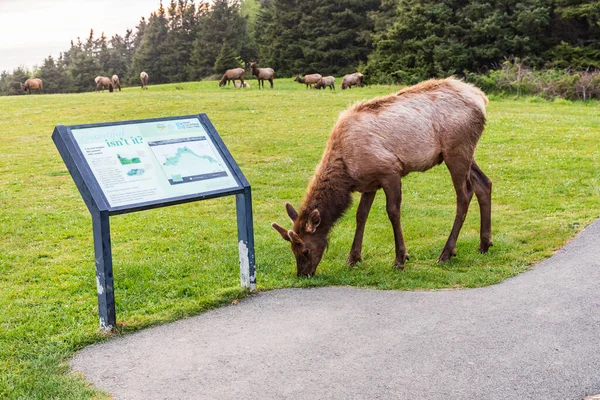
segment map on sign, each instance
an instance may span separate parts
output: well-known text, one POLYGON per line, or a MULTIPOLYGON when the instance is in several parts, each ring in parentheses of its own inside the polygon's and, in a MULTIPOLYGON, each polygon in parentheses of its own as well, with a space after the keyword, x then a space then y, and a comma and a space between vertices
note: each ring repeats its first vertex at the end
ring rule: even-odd
POLYGON ((227 176, 226 169, 218 160, 218 156, 210 146, 205 136, 150 142, 148 144, 171 185, 201 180, 212 179, 219 177, 227 176))
POLYGON ((76 128, 71 130, 82 153, 111 207, 117 207, 214 192, 239 188, 239 184, 210 136, 198 119, 186 118, 186 119, 146 122, 135 124, 113 124, 106 126, 76 128))

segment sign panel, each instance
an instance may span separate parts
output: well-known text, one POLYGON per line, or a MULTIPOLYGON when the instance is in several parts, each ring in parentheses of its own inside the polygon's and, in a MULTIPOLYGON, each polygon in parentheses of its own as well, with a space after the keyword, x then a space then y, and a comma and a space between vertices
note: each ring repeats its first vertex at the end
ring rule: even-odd
POLYGON ((106 126, 71 128, 70 130, 110 207, 114 208, 164 200, 199 194, 240 188, 229 165, 224 160, 212 138, 197 118, 121 124, 113 124, 106 126))
POLYGON ((111 330, 116 326, 116 320, 109 216, 231 195, 236 195, 236 207, 241 286, 256 290, 256 278, 251 193, 251 187, 206 115, 200 114, 138 121, 129 121, 73 126, 56 126, 52 138, 92 216, 100 325, 102 329, 111 330))

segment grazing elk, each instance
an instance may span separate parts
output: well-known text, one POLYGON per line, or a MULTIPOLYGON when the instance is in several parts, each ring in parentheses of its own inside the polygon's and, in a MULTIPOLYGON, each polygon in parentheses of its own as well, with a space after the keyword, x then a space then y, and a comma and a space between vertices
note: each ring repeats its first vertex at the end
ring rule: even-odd
POLYGON ((143 71, 140 73, 141 89, 148 89, 147 87, 149 79, 149 78, 148 74, 144 71, 143 71))
POLYGON ((319 81, 322 77, 320 74, 313 74, 307 75, 303 78, 302 79, 298 73, 293 81, 303 84, 306 84, 306 88, 311 87, 319 81))
POLYGON ((484 93, 473 86, 453 78, 439 80, 430 80, 402 90, 397 93, 357 103, 341 114, 331 133, 322 158, 310 183, 299 213, 288 203, 286 209, 294 228, 287 230, 276 223, 271 224, 285 240, 290 241, 297 265, 297 275, 314 275, 327 244, 327 237, 334 224, 351 204, 351 192, 356 191, 362 193, 356 216, 357 226, 348 261, 351 267, 361 260, 362 242, 366 221, 377 190, 382 188, 386 196, 386 210, 393 228, 395 243, 395 268, 402 270, 408 257, 400 224, 401 178, 412 171, 425 171, 445 161, 449 170, 456 193, 457 206, 454 224, 438 261, 445 261, 456 255, 456 241, 466 216, 472 195, 476 195, 480 208, 480 241, 479 252, 486 253, 491 245, 491 195, 492 183, 475 162, 474 151, 485 125, 487 99, 484 93))
POLYGON ((274 70, 271 68, 256 68, 256 62, 250 62, 249 67, 251 70, 253 75, 257 77, 258 83, 258 87, 260 90, 262 82, 262 88, 264 88, 264 81, 266 80, 270 82, 270 88, 274 88, 273 81, 275 74, 274 70))
POLYGON ((121 91, 121 87, 119 77, 115 74, 114 74, 111 79, 112 79, 113 86, 115 89, 118 88, 120 92, 121 91))
POLYGON ((320 89, 328 87, 332 90, 335 89, 335 78, 332 76, 328 76, 326 77, 322 77, 314 86, 315 89, 320 89))
POLYGON ((357 72, 352 74, 348 74, 343 77, 342 86, 342 90, 345 90, 346 88, 350 88, 354 86, 362 87, 363 83, 363 75, 359 72, 357 72))
POLYGON ((222 77, 219 83, 219 87, 225 86, 227 83, 228 85, 230 81, 233 81, 235 87, 235 80, 240 80, 243 85, 244 81, 244 78, 245 70, 242 68, 237 68, 233 69, 228 69, 222 77))
POLYGON ((30 95, 32 92, 32 90, 36 90, 39 94, 43 94, 44 93, 43 88, 43 83, 41 79, 37 78, 32 78, 34 79, 27 79, 24 83, 20 83, 21 90, 28 91, 30 95))
POLYGON ((113 85, 112 81, 108 77, 98 76, 95 78, 96 88, 96 93, 100 90, 104 90, 104 88, 108 87, 109 91, 109 92, 113 92, 113 85))

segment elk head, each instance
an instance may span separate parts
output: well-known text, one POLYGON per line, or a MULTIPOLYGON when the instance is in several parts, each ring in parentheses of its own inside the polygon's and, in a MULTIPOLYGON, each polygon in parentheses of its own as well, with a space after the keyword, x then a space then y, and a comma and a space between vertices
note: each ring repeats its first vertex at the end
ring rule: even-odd
POLYGON ((321 216, 319 210, 315 209, 306 215, 299 215, 289 203, 286 203, 286 210, 293 223, 293 230, 287 230, 276 223, 272 223, 272 227, 280 234, 283 239, 290 242, 292 251, 296 259, 297 267, 297 276, 313 276, 327 246, 326 233, 324 230, 316 231, 321 222, 321 216))

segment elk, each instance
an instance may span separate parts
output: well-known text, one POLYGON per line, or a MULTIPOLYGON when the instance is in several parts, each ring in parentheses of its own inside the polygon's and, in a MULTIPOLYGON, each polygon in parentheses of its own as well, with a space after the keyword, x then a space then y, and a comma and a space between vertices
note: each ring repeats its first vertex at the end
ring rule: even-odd
POLYGON ((36 90, 39 94, 43 94, 44 93, 43 88, 43 83, 41 79, 37 78, 32 78, 34 79, 27 79, 24 83, 20 83, 21 90, 28 91, 30 95, 32 91, 32 90, 36 90))
POLYGON ((326 76, 328 77, 323 77, 314 85, 314 89, 320 89, 328 87, 332 90, 336 89, 335 88, 335 78, 332 76, 326 76))
POLYGON ((475 162, 473 153, 485 127, 487 98, 481 90, 454 78, 440 80, 429 80, 386 96, 355 104, 341 114, 330 135, 323 156, 309 185, 303 203, 298 213, 288 202, 285 209, 293 224, 292 230, 287 230, 275 222, 271 225, 285 240, 289 241, 296 260, 298 276, 313 276, 327 246, 327 237, 334 224, 351 204, 351 193, 355 191, 362 193, 356 215, 356 230, 347 263, 352 267, 361 260, 362 244, 365 225, 372 204, 378 189, 383 189, 386 197, 386 211, 394 232, 395 250, 394 266, 401 271, 408 257, 400 224, 401 178, 413 171, 425 171, 444 162, 449 170, 456 193, 456 214, 453 226, 438 261, 443 262, 456 255, 456 242, 474 192, 480 207, 480 253, 486 253, 491 245, 491 195, 492 183, 475 162))
POLYGON ((244 81, 244 78, 245 70, 242 68, 237 68, 233 69, 228 69, 222 77, 219 83, 219 87, 225 86, 225 85, 229 83, 229 81, 233 81, 235 87, 235 80, 240 80, 243 85, 244 81))
POLYGON ((322 77, 320 74, 316 73, 316 74, 305 75, 305 77, 301 78, 299 74, 296 74, 294 81, 302 84, 306 84, 306 88, 310 87, 314 84, 318 82, 322 77))
POLYGON ((140 73, 141 89, 147 89, 149 78, 148 74, 144 71, 143 71, 140 73))
POLYGON ((352 74, 348 74, 343 77, 342 86, 342 90, 345 90, 347 88, 351 88, 351 87, 356 85, 357 86, 362 87, 363 81, 363 75, 359 72, 357 72, 352 74))
POLYGON ((95 78, 96 88, 96 93, 100 90, 105 90, 103 89, 108 86, 109 92, 113 92, 113 85, 112 81, 108 77, 98 76, 95 78))
POLYGON ((256 62, 250 62, 249 65, 253 75, 257 77, 259 90, 261 87, 261 82, 264 89, 264 81, 266 80, 270 82, 270 87, 273 88, 273 81, 275 74, 274 70, 271 68, 256 68, 256 62))
POLYGON ((111 79, 113 84, 113 86, 115 89, 118 88, 120 92, 121 91, 121 87, 120 82, 118 75, 114 74, 111 79))

